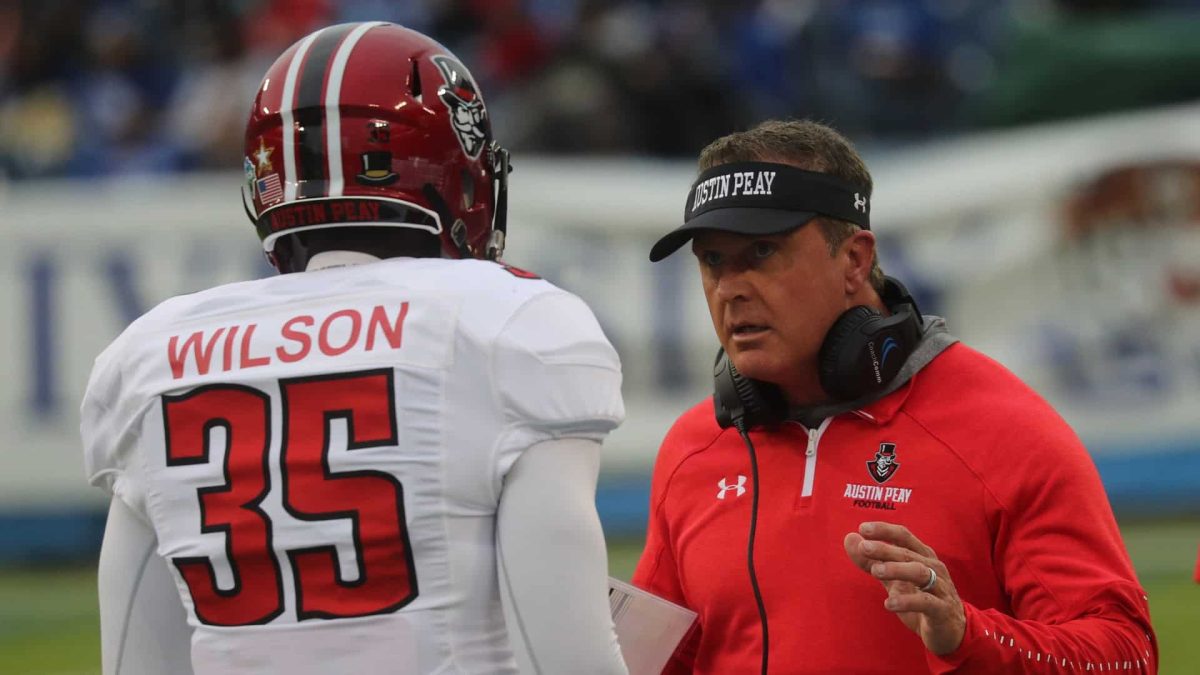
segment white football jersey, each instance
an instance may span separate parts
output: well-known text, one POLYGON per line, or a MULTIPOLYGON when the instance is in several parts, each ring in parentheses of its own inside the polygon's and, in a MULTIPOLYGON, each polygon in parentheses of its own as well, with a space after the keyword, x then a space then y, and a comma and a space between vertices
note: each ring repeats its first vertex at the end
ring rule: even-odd
POLYGON ((491 262, 404 258, 237 283, 168 300, 132 324, 96 361, 81 410, 87 477, 120 498, 153 527, 193 627, 192 660, 196 674, 284 672, 515 673, 497 587, 494 524, 503 478, 524 449, 542 441, 567 437, 601 439, 624 419, 619 358, 583 301, 547 282, 491 262))

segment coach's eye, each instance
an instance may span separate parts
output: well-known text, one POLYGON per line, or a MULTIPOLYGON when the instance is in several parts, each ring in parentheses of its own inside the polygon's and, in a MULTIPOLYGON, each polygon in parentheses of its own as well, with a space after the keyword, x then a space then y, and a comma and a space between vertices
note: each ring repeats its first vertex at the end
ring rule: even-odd
POLYGON ((767 258, 778 250, 778 246, 773 242, 765 240, 755 241, 752 248, 754 258, 761 260, 767 258))
POLYGON ((707 250, 700 253, 700 259, 703 265, 709 267, 715 267, 720 265, 723 260, 722 256, 718 251, 707 250))

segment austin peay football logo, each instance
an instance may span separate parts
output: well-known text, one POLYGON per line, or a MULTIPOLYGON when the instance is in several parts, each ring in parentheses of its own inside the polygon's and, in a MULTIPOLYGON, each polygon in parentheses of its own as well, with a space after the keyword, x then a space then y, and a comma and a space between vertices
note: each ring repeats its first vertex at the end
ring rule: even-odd
POLYGON ((874 459, 866 462, 871 477, 879 484, 885 483, 894 476, 900 465, 896 458, 896 443, 882 442, 879 447, 874 459))
POLYGON ((474 160, 479 157, 486 143, 487 131, 487 113, 477 86, 469 72, 461 63, 446 55, 436 55, 431 58, 446 83, 438 89, 439 99, 449 108, 452 126, 465 154, 474 160))
POLYGON ((875 484, 846 483, 843 497, 852 500, 853 507, 894 511, 898 506, 910 503, 915 489, 896 486, 883 487, 896 473, 900 465, 897 459, 895 443, 881 442, 874 458, 865 462, 868 471, 875 484))

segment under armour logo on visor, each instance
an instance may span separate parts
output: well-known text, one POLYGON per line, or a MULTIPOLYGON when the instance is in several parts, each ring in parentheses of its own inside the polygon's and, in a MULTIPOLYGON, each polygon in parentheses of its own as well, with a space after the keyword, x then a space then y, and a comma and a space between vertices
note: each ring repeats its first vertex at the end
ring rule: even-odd
POLYGON ((856 192, 854 195, 854 208, 864 214, 868 212, 868 198, 856 192))
POLYGON ((726 493, 730 490, 736 490, 736 496, 739 497, 745 494, 746 491, 745 484, 748 478, 744 475, 738 475, 736 484, 732 485, 728 484, 724 477, 718 483, 719 491, 717 495, 717 499, 725 499, 726 493))

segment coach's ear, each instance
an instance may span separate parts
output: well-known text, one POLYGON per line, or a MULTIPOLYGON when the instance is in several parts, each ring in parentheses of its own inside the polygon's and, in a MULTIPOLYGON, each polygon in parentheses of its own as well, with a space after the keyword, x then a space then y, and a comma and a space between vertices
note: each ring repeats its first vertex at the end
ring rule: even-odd
POLYGON ((843 262, 844 282, 844 291, 849 298, 860 301, 855 304, 866 304, 865 300, 861 297, 866 289, 871 289, 870 280, 871 271, 875 264, 876 248, 876 237, 870 230, 861 230, 856 231, 843 242, 838 254, 843 262))

